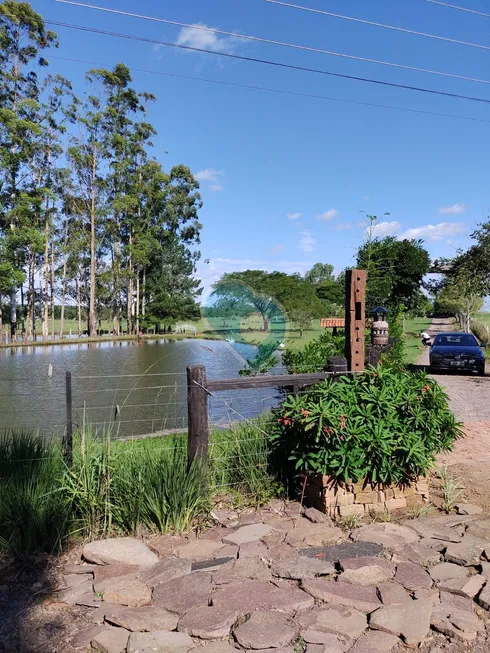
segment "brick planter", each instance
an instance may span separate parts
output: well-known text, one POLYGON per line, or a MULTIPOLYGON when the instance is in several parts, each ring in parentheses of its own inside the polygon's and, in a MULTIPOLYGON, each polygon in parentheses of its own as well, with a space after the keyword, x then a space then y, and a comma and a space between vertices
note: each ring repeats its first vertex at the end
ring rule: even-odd
POLYGON ((412 483, 407 485, 393 485, 364 483, 340 484, 330 477, 319 474, 315 474, 301 477, 301 488, 304 488, 304 503, 332 516, 339 516, 361 515, 372 512, 381 511, 391 511, 403 508, 413 508, 427 502, 429 498, 429 489, 427 477, 420 477, 412 483))

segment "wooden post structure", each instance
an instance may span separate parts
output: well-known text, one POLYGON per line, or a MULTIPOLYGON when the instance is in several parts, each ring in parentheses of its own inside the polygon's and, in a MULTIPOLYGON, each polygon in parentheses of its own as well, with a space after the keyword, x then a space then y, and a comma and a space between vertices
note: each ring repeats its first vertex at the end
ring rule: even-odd
POLYGON ((365 270, 354 269, 346 271, 345 286, 345 354, 347 361, 349 371, 363 371, 365 368, 365 298, 367 274, 365 270))
POLYGON ((65 451, 66 461, 69 467, 73 462, 73 427, 72 404, 72 379, 71 372, 67 370, 66 375, 66 432, 65 451))
POLYGON ((188 462, 189 466, 197 459, 203 463, 207 463, 208 451, 209 434, 208 415, 208 396, 207 387, 206 370, 204 366, 199 365, 187 367, 187 393, 188 415, 188 462))

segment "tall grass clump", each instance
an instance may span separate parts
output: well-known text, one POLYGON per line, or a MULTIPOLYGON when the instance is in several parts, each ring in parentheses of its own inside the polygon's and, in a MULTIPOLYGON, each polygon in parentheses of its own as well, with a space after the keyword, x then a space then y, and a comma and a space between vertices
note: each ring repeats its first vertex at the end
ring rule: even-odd
POLYGON ((69 532, 71 517, 70 510, 64 501, 63 490, 64 463, 60 446, 55 442, 47 442, 38 434, 26 431, 6 433, 0 440, 0 548, 16 557, 27 556, 37 551, 52 553, 60 550, 69 532))
POLYGON ((270 430, 271 422, 270 417, 262 417, 249 422, 233 425, 227 430, 217 430, 213 432, 210 439, 209 456, 209 468, 210 482, 215 493, 220 495, 227 494, 234 496, 235 500, 260 505, 278 494, 281 489, 271 474, 269 460, 270 447, 268 434, 270 430))

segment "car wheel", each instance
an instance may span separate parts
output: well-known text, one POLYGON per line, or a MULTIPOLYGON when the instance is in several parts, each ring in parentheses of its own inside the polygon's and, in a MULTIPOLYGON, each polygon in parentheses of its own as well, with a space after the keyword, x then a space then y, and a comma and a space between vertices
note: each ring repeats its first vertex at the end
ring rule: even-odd
POLYGON ((478 371, 477 369, 478 376, 485 376, 485 369, 484 367, 482 368, 478 368, 478 371))

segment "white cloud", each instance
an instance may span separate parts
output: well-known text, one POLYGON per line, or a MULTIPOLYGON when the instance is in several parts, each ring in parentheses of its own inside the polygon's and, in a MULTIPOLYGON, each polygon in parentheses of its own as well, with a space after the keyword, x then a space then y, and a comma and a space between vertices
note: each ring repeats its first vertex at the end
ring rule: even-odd
POLYGON ((438 241, 444 238, 460 234, 464 229, 464 223, 449 223, 443 222, 435 225, 430 224, 419 227, 408 229, 400 235, 400 238, 411 239, 426 239, 432 241, 438 241))
POLYGON ((229 53, 233 52, 240 40, 233 37, 223 36, 200 28, 207 28, 211 27, 203 23, 196 23, 191 27, 185 27, 180 30, 176 41, 177 45, 182 45, 197 48, 229 53))
POLYGON ((318 220, 323 220, 325 221, 330 220, 338 216, 338 210, 333 208, 332 208, 316 216, 318 220))
POLYGON ((223 186, 222 186, 220 181, 220 177, 224 175, 224 171, 212 168, 208 168, 200 171, 193 176, 200 182, 205 183, 209 183, 209 189, 213 192, 218 192, 223 190, 223 186))
POLYGON ((288 213, 287 215, 288 219, 293 221, 298 219, 302 214, 298 212, 296 213, 288 213))
POLYGON ((373 227, 369 226, 366 229, 366 234, 373 238, 381 238, 398 233, 401 228, 401 224, 397 221, 393 221, 391 222, 381 222, 374 225, 373 227))
POLYGON ((467 207, 464 203, 457 203, 452 205, 444 207, 440 207, 439 213, 445 215, 457 215, 462 213, 466 211, 467 207))
POLYGON ((300 249, 305 252, 312 252, 317 241, 312 237, 309 231, 301 231, 300 249))
POLYGON ((347 230, 352 228, 352 225, 349 223, 338 223, 340 224, 333 225, 331 228, 331 229, 336 231, 347 230))
POLYGON ((270 254, 274 254, 280 252, 278 251, 282 251, 284 249, 284 245, 282 244, 278 244, 272 247, 268 250, 270 254))

